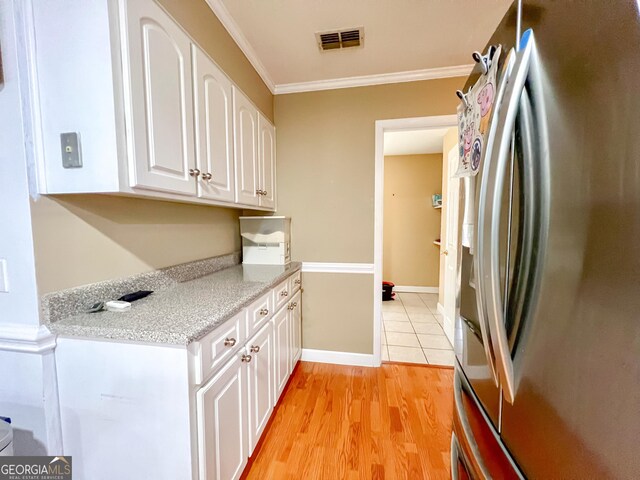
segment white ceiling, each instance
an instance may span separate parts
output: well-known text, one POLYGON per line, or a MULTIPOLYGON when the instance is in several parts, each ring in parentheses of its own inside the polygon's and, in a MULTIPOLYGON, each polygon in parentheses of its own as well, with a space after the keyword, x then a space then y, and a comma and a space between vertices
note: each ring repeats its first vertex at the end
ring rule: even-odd
POLYGON ((471 65, 471 52, 483 48, 513 0, 254 0, 206 0, 210 5, 273 91, 285 85, 358 77, 395 74, 399 72, 430 72, 433 68, 437 76, 459 75, 460 70, 442 68, 471 65), (321 52, 316 44, 315 32, 364 26, 364 48, 358 48, 321 52))
POLYGON ((444 128, 437 128, 425 130, 393 131, 384 133, 384 155, 401 155, 422 154, 443 153, 443 138, 450 127, 444 128))

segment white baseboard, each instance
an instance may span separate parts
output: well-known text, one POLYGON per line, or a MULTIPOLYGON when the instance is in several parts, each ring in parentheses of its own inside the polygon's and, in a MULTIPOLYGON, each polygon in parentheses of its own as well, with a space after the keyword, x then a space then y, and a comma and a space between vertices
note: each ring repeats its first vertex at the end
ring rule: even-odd
POLYGON ((409 286, 403 286, 395 285, 393 291, 401 293, 439 293, 439 288, 437 287, 409 286))
POLYGON ((374 366, 374 354, 365 354, 345 352, 330 351, 326 350, 304 349, 303 348, 301 360, 312 362, 354 366, 366 366, 370 367, 374 366))

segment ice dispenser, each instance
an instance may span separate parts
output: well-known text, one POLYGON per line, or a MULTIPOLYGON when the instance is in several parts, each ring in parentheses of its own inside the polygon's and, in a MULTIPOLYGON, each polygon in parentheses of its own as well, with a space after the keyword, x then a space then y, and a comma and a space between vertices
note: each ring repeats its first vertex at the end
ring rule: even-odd
POLYGON ((290 218, 282 216, 241 216, 240 221, 240 229, 242 240, 243 264, 261 264, 284 265, 290 263, 290 218))

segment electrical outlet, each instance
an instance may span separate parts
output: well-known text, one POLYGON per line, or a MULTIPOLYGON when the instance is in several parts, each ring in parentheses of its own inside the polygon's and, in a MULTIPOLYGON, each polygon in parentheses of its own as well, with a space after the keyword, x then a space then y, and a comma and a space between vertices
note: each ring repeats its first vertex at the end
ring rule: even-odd
POLYGON ((82 163, 79 136, 77 132, 70 132, 60 134, 61 140, 61 151, 63 168, 82 168, 82 163))

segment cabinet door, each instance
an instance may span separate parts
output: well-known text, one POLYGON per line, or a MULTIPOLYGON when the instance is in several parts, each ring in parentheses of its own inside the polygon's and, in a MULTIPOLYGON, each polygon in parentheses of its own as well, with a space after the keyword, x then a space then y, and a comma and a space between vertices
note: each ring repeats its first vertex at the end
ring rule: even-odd
POLYGON ((235 147, 234 151, 236 178, 236 201, 243 204, 259 206, 260 202, 259 188, 258 149, 258 111, 242 92, 233 86, 234 122, 234 131, 235 147))
POLYGON ((288 380, 290 371, 290 330, 289 311, 286 307, 275 314, 273 319, 275 342, 275 361, 276 401, 282 392, 288 380))
POLYGON ((299 291, 291 300, 292 309, 290 311, 291 339, 290 343, 291 347, 291 370, 293 368, 301 356, 302 345, 301 330, 301 312, 302 308, 301 301, 301 294, 299 291))
POLYGON ((127 13, 126 24, 127 39, 124 45, 125 83, 127 123, 129 180, 130 186, 181 194, 196 195, 196 184, 188 171, 195 167, 194 154, 193 103, 191 72, 190 40, 184 32, 155 2, 147 0, 128 0, 126 4, 127 13))
POLYGON ((192 52, 194 87, 196 155, 196 164, 201 173, 197 178, 198 192, 199 197, 223 201, 234 202, 235 198, 235 186, 233 162, 233 147, 232 100, 231 83, 228 79, 201 49, 192 44, 192 52))
POLYGON ((247 354, 251 356, 251 360, 248 364, 248 375, 249 419, 250 423, 249 438, 249 455, 253 451, 270 417, 275 402, 274 361, 274 348, 273 325, 269 323, 262 328, 260 332, 247 343, 247 354))
POLYGON ((259 187, 262 191, 260 198, 260 206, 275 210, 276 200, 276 183, 275 178, 276 174, 275 155, 276 148, 275 143, 275 128, 263 115, 259 114, 259 154, 260 176, 259 187))
POLYGON ((213 379, 197 392, 197 402, 200 478, 205 479, 230 480, 239 479, 248 460, 248 416, 246 400, 246 368, 239 356, 234 356, 213 379))

